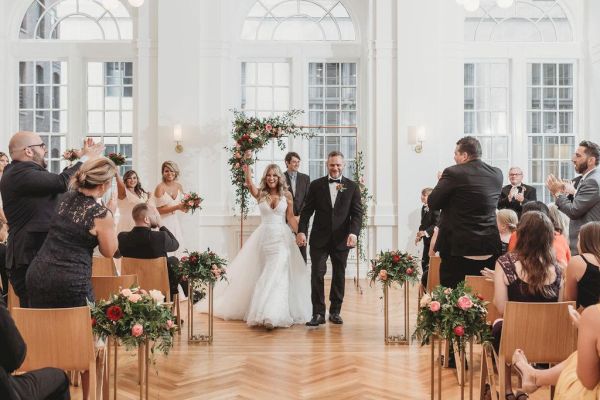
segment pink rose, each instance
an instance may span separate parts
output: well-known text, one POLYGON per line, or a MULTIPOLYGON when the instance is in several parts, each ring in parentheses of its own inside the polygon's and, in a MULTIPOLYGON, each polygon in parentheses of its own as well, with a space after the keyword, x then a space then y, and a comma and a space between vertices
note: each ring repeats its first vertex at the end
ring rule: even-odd
POLYGON ((194 201, 188 201, 188 206, 193 206, 194 205, 194 201))
POLYGON ((239 152, 235 152, 235 158, 239 159, 241 158, 241 154, 239 152))
POLYGON ((129 289, 127 288, 121 291, 121 294, 126 297, 127 297, 131 296, 133 292, 129 289))
POLYGON ((413 269, 412 268, 408 268, 406 271, 407 274, 410 275, 413 273, 413 269))
POLYGON ((136 324, 132 327, 131 332, 131 333, 134 337, 138 337, 142 335, 143 333, 143 326, 140 324, 136 324))
POLYGON ((235 166, 236 169, 240 167, 240 164, 238 163, 236 163, 235 166))
POLYGON ((145 290, 143 289, 140 289, 139 292, 140 294, 145 295, 149 293, 145 290))
POLYGON ((141 295, 135 293, 128 296, 128 300, 133 303, 137 303, 140 299, 141 301, 141 295))
POLYGON ((190 199, 190 195, 188 194, 187 193, 184 197, 185 201, 186 200, 190 199))
POLYGON ((236 149, 240 149, 241 147, 241 145, 239 144, 237 144, 235 145, 236 149))
POLYGON ((166 324, 168 329, 171 329, 174 325, 173 321, 171 320, 167 320, 167 323, 166 324))
POLYGON ((266 124, 265 126, 265 130, 268 132, 272 131, 273 128, 271 124, 266 124))
POLYGON ((463 336, 465 332, 464 331, 464 327, 459 325, 453 329, 454 334, 459 337, 461 337, 463 336))
POLYGON ((469 309, 473 306, 473 302, 472 301, 469 297, 465 295, 460 297, 457 302, 459 308, 463 310, 467 310, 469 309))
POLYGON ((383 270, 380 270, 379 274, 379 278, 384 281, 387 280, 388 275, 386 270, 382 269, 383 270))
POLYGON ((432 301, 429 303, 429 307, 430 311, 435 312, 439 311, 441 307, 441 304, 437 301, 432 301))

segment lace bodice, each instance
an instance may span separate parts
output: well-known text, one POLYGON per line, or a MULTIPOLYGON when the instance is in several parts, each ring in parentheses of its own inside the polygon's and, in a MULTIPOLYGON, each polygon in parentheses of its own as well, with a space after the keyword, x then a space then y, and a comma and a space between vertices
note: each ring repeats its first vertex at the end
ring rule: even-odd
POLYGON ((269 201, 265 199, 261 201, 258 205, 260 211, 261 217, 261 223, 266 224, 285 224, 286 222, 285 218, 286 214, 287 206, 287 201, 285 197, 281 197, 276 207, 273 209, 270 205, 269 201))

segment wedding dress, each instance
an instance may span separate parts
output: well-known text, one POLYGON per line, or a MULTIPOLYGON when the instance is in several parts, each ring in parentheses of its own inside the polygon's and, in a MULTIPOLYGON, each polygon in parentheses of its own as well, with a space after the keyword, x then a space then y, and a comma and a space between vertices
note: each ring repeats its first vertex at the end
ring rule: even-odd
MULTIPOLYGON (((312 307, 311 302, 310 271, 303 259, 292 234, 285 220, 287 205, 286 199, 282 197, 274 210, 267 201, 260 202, 258 206, 261 214, 261 224, 249 237, 236 257, 227 267, 227 278, 229 282, 222 281, 215 284, 214 301, 214 315, 227 320, 245 320, 249 326, 264 325, 271 327, 285 327, 306 322, 311 318, 312 307)), ((201 311, 206 312, 208 304, 204 301, 199 304, 201 311)))

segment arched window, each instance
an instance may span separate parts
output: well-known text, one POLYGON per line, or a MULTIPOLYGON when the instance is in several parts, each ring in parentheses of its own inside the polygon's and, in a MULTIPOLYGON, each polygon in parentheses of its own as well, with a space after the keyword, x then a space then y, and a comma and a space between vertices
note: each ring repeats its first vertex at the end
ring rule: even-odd
POLYGON ((355 40, 355 31, 350 15, 342 3, 336 0, 257 0, 247 16, 243 26, 242 39, 247 40, 282 40, 305 41, 350 41, 355 40))

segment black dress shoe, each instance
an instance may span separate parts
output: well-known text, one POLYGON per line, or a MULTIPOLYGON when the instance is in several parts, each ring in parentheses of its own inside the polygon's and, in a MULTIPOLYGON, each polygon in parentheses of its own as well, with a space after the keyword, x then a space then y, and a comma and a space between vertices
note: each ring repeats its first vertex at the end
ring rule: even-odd
POLYGON ((335 324, 343 324, 343 321, 340 315, 336 313, 331 314, 331 312, 329 316, 329 321, 330 321, 335 324))
POLYGON ((325 324, 326 321, 325 320, 324 316, 320 314, 316 314, 314 315, 313 315, 311 320, 305 324, 307 325, 305 326, 317 326, 321 324, 325 324))

